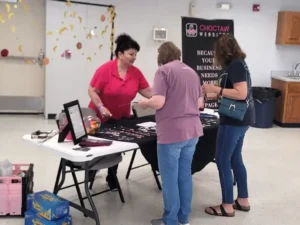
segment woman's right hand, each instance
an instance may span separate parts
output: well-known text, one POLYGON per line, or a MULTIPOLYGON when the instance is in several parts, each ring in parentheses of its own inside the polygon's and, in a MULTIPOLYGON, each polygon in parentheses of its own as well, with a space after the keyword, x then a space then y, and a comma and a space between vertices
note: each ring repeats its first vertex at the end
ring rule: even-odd
POLYGON ((112 116, 111 112, 105 107, 103 105, 100 109, 101 116, 104 117, 111 117, 112 116))

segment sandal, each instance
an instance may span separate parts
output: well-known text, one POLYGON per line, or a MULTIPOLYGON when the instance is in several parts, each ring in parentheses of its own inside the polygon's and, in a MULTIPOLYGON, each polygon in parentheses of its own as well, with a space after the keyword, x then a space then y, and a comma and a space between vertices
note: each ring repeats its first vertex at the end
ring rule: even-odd
POLYGON ((231 213, 227 213, 221 203, 220 207, 221 213, 218 213, 214 207, 210 207, 205 209, 205 212, 210 215, 217 216, 229 217, 233 217, 235 216, 235 212, 231 213), (212 211, 211 213, 208 209, 211 209, 212 211))
POLYGON ((235 204, 233 206, 234 209, 237 210, 241 211, 246 212, 250 211, 250 206, 243 206, 239 204, 238 200, 235 200, 235 204))

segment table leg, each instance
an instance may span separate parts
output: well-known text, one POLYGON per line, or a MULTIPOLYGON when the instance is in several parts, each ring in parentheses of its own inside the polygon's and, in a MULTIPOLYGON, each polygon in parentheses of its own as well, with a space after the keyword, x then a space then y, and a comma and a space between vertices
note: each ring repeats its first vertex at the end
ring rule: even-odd
POLYGON ((159 179, 158 180, 158 176, 155 169, 153 168, 152 167, 152 171, 157 184, 159 190, 162 190, 159 179))
POLYGON ((55 192, 59 183, 61 173, 62 169, 62 160, 61 158, 58 170, 56 179, 54 188, 53 193, 55 192))
POLYGON ((87 197, 91 206, 93 214, 94 214, 94 218, 96 222, 96 225, 100 225, 100 221, 98 213, 92 198, 90 194, 89 188, 88 184, 90 180, 89 177, 89 162, 85 162, 85 180, 84 184, 87 197))
POLYGON ((128 179, 130 175, 130 173, 132 169, 133 164, 136 154, 137 150, 134 150, 133 153, 130 163, 129 167, 128 168, 127 174, 126 175, 126 179, 128 179))
POLYGON ((60 167, 58 172, 57 179, 58 177, 57 182, 55 185, 53 193, 57 195, 57 194, 62 187, 64 183, 66 174, 66 161, 65 159, 61 159, 60 167), (60 179, 60 173, 61 175, 61 180, 58 184, 59 177, 60 179))

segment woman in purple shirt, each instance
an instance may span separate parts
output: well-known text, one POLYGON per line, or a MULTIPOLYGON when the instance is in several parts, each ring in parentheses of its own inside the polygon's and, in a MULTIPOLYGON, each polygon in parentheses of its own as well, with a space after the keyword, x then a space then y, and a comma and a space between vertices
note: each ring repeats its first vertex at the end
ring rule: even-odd
POLYGON ((181 51, 171 42, 166 42, 159 47, 158 52, 158 65, 160 66, 155 74, 152 99, 144 99, 139 102, 140 108, 152 108, 156 110, 158 160, 159 168, 162 180, 162 187, 164 202, 164 211, 163 218, 151 221, 152 225, 168 225, 189 224, 189 217, 191 212, 192 190, 192 183, 191 166, 194 153, 199 137, 203 135, 203 130, 200 118, 200 113, 199 108, 201 108, 203 103, 202 91, 199 76, 195 71, 180 61, 181 51))

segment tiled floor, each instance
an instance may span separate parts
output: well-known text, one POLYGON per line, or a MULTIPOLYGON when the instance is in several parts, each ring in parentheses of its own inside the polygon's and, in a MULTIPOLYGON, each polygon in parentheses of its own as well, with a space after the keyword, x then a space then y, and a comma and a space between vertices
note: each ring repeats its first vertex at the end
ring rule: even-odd
MULTIPOLYGON (((193 176, 194 184, 193 209, 191 220, 191 225, 242 225, 298 225, 300 220, 300 162, 300 129, 286 129, 275 127, 267 130, 251 128, 248 133, 244 146, 244 158, 248 171, 251 206, 252 210, 248 213, 237 212, 235 218, 218 218, 209 216, 204 213, 204 209, 207 205, 220 203, 220 188, 217 171, 215 164, 210 164, 202 171, 193 176)), ((117 193, 109 193, 94 197, 95 204, 99 211, 102 225, 148 225, 151 219, 160 217, 163 209, 161 193, 158 191, 149 166, 133 171, 129 180, 125 180, 125 174, 132 154, 127 152, 119 168, 118 174, 124 193, 126 204, 122 204, 117 193)), ((57 157, 21 139, 22 135, 38 129, 44 130, 56 128, 54 121, 48 121, 39 116, 14 116, 0 115, 0 160, 7 159, 14 163, 35 163, 35 191, 48 190, 52 191, 59 161, 57 157)), ((72 209, 71 213, 73 217, 74 225, 90 225, 95 224, 93 220, 86 218, 80 213, 72 209)), ((24 224, 23 219, 15 218, 0 218, 0 225, 19 225, 24 224)), ((95 184, 95 189, 100 190, 106 186, 104 180, 106 171, 101 171, 95 184)), ((76 200, 76 194, 75 189, 68 189, 59 193, 63 197, 76 200)), ((139 153, 135 164, 145 163, 143 158, 139 153)), ((68 176, 67 182, 71 181, 68 176)))

